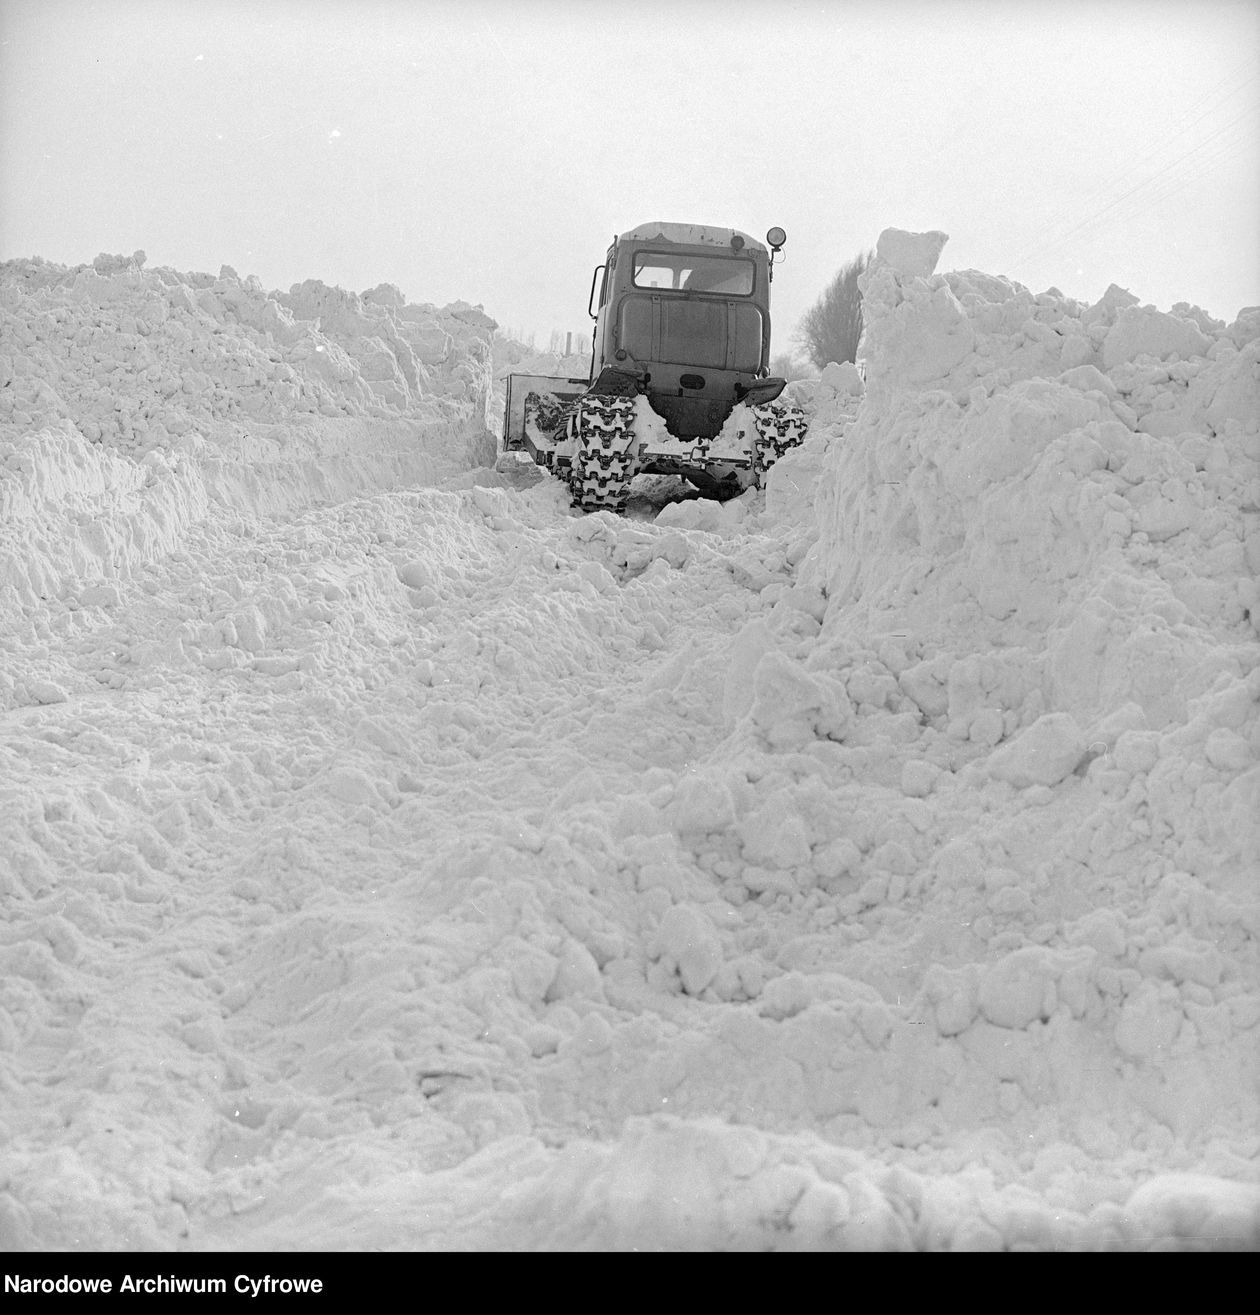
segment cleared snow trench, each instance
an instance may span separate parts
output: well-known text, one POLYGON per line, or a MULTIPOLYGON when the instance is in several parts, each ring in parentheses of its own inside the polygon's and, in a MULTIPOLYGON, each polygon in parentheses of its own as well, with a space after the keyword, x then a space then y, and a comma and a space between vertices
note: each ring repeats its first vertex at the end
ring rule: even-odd
POLYGON ((767 491, 724 505, 681 501, 648 521, 572 514, 558 482, 490 468, 484 424, 492 383, 488 320, 473 308, 413 308, 392 288, 357 297, 313 283, 270 297, 248 280, 150 271, 121 258, 74 272, 32 261, 2 267, 6 409, 0 423, 0 1067, 6 1090, 0 1241, 7 1249, 1254 1249, 1260 1241, 1256 1174, 1258 656, 1254 624, 1257 319, 1131 310, 1115 289, 1093 308, 977 273, 933 274, 943 234, 889 237, 868 286, 868 393, 843 369, 795 390, 814 415, 807 447, 777 466, 767 491), (191 348, 208 385, 163 397, 170 352, 191 348), (145 340, 114 360, 92 335, 101 324, 145 340))

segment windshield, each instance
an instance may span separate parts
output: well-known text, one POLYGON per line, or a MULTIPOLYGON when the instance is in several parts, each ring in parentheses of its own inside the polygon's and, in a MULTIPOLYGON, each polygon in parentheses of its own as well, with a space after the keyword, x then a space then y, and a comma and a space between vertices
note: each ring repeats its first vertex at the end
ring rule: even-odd
POLYGON ((753 291, 754 267, 752 259, 729 256, 703 256, 647 251, 635 253, 633 267, 633 282, 636 287, 706 292, 727 295, 748 295, 753 291))

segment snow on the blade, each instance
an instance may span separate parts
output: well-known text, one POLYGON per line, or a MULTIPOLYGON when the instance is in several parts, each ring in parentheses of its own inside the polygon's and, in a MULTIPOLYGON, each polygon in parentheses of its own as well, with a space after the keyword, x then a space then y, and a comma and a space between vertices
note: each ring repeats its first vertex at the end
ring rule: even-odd
POLYGON ((934 274, 946 237, 888 231, 866 280, 865 372, 835 365, 787 394, 811 415, 810 437, 754 491, 728 503, 678 501, 650 520, 574 514, 555 478, 493 457, 493 323, 475 308, 414 306, 390 286, 355 295, 312 281, 269 295, 254 279, 145 270, 141 253, 69 270, 34 259, 0 266, 0 890, 0 1067, 4 1088, 0 1240, 7 1249, 1254 1249, 1260 1242, 1256 1164, 1260 794, 1257 621, 1260 310, 1227 325, 1186 304, 1163 313, 1114 286, 1093 306, 976 271, 934 274))

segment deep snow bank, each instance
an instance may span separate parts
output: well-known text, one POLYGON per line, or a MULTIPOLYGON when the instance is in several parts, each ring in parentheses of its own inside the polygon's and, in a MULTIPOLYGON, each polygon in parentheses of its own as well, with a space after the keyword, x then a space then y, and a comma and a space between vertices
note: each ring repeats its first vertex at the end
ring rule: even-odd
POLYGON ((911 709, 951 752, 978 759, 973 773, 1014 787, 1054 787, 1082 772, 1113 796, 1155 787, 1157 799, 1130 799, 1130 806, 1152 807, 1165 859, 1219 889, 1255 896, 1256 829, 1260 611, 1260 307, 1227 326, 1184 304, 1165 314, 1114 287, 1093 307, 969 271, 934 278, 906 273, 916 247, 901 234, 903 252, 877 261, 865 278, 869 394, 862 415, 828 456, 819 510, 821 538, 801 578, 828 598, 816 660, 857 633, 879 650, 876 663, 899 705, 911 709))
POLYGON ((225 266, 218 276, 145 268, 142 251, 131 257, 99 255, 92 264, 68 268, 35 258, 0 265, 0 585, 11 603, 57 593, 73 579, 95 586, 175 548, 187 527, 211 508, 279 512, 399 483, 429 483, 494 456, 486 425, 492 404, 491 319, 463 302, 442 309, 407 303, 398 289, 385 284, 360 296, 310 280, 278 295, 225 266))

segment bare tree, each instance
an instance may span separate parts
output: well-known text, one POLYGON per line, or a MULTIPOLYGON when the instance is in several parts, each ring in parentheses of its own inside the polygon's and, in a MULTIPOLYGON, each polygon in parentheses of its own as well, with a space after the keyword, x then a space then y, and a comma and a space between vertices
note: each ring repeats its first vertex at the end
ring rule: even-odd
POLYGON ((876 254, 871 250, 856 256, 842 267, 814 305, 802 317, 794 337, 816 368, 823 369, 828 363, 855 362, 862 331, 861 295, 858 287, 858 280, 876 254))

